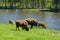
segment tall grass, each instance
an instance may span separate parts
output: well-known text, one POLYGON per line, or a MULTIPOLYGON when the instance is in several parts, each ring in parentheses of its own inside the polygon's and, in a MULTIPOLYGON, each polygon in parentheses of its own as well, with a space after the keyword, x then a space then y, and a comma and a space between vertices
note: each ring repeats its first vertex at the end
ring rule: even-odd
POLYGON ((19 31, 16 31, 15 25, 5 24, 0 24, 0 40, 60 40, 60 31, 56 30, 51 30, 45 29, 35 28, 34 26, 34 28, 29 30, 29 31, 22 30, 21 27, 19 31))

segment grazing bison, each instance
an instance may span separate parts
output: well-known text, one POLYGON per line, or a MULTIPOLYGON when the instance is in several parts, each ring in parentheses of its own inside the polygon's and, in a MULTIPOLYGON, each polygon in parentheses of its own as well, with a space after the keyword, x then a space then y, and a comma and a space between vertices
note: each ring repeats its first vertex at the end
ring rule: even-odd
POLYGON ((29 31, 28 23, 24 20, 16 20, 16 29, 17 31, 17 27, 19 31, 19 26, 23 28, 21 29, 26 29, 24 30, 29 31))
POLYGON ((9 20, 9 24, 14 24, 14 20, 9 20))
POLYGON ((37 22, 36 19, 32 18, 27 18, 29 19, 24 19, 29 23, 27 24, 31 25, 31 29, 34 27, 32 26, 37 26, 37 22))
POLYGON ((41 26, 46 29, 46 24, 43 22, 38 22, 38 27, 41 26))

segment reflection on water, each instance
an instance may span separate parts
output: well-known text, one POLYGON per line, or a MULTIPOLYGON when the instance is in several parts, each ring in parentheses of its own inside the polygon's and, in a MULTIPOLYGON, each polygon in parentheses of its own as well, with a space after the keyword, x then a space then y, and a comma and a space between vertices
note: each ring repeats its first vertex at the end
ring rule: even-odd
POLYGON ((29 18, 34 18, 38 21, 42 21, 46 23, 47 25, 47 29, 56 29, 60 30, 60 13, 48 12, 35 12, 29 11, 25 11, 21 10, 23 11, 19 10, 0 10, 0 23, 9 23, 7 22, 11 19, 15 20, 15 21, 19 19, 19 20, 29 18))

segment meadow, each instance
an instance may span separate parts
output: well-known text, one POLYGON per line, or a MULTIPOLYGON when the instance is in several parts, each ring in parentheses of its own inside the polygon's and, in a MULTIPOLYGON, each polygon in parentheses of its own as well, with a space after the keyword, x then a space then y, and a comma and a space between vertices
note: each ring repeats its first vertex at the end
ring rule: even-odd
POLYGON ((0 40, 60 40, 60 30, 55 30, 43 29, 35 27, 34 28, 29 30, 29 31, 22 30, 21 27, 19 31, 16 31, 15 25, 6 24, 0 23, 0 40))

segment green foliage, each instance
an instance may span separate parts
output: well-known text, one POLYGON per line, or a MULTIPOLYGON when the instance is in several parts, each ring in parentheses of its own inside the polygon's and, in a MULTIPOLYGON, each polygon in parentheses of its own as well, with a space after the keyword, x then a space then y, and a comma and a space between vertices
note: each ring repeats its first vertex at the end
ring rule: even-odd
POLYGON ((51 8, 55 8, 55 6, 57 6, 58 9, 60 9, 60 0, 0 0, 0 7, 2 7, 2 8, 6 7, 6 8, 25 8, 28 9, 28 8, 35 8, 36 9, 36 8, 40 8, 40 9, 49 9, 51 7, 51 8), (57 4, 57 5, 56 5, 57 4))
POLYGON ((21 27, 19 31, 16 31, 15 25, 5 24, 0 24, 0 40, 60 40, 60 31, 56 30, 51 30, 45 29, 35 28, 34 26, 34 28, 29 30, 29 31, 22 30, 21 27))

